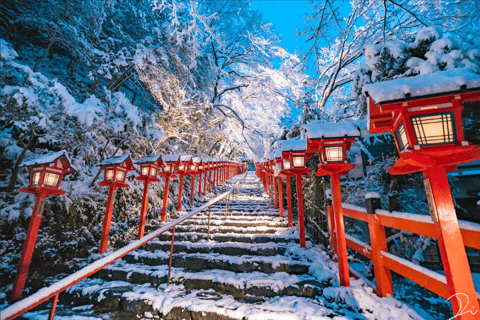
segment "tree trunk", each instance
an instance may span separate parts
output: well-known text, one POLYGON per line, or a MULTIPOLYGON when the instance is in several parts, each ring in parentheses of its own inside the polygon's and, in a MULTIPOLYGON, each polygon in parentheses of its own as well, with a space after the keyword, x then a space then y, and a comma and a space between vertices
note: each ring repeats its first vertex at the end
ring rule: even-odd
POLYGON ((12 174, 8 185, 6 188, 6 191, 11 192, 13 191, 18 177, 19 169, 20 165, 22 162, 24 158, 27 151, 32 145, 35 136, 32 132, 29 137, 28 143, 24 146, 22 152, 17 159, 12 170, 12 174))
POLYGON ((49 52, 49 51, 53 44, 55 40, 55 38, 52 38, 44 52, 44 53, 40 59, 38 60, 33 69, 33 72, 36 72, 38 68, 44 60, 49 52))

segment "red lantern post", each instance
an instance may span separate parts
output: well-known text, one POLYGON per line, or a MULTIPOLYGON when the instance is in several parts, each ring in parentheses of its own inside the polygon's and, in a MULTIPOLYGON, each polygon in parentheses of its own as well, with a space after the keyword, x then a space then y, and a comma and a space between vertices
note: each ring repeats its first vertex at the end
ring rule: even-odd
POLYGON ((274 148, 274 153, 275 163, 274 174, 276 177, 278 185, 278 205, 280 216, 282 219, 283 217, 283 191, 282 174, 280 173, 283 169, 282 150, 281 148, 276 148, 275 150, 274 148))
POLYGON ((144 235, 144 232, 146 220, 146 216, 148 204, 148 197, 149 187, 151 182, 157 182, 161 180, 157 176, 158 172, 161 171, 164 166, 161 153, 155 155, 143 157, 136 162, 136 164, 140 165, 140 176, 136 177, 137 180, 144 181, 144 188, 143 192, 142 205, 140 215, 139 228, 138 232, 137 239, 141 239, 144 235))
POLYGON ((205 160, 201 159, 201 163, 200 161, 198 169, 199 177, 199 189, 198 196, 201 197, 202 195, 202 175, 205 171, 205 164, 204 166, 203 161, 205 160))
MULTIPOLYGON (((199 182, 200 189, 201 187, 201 182, 200 184, 201 178, 201 174, 199 168, 201 164, 201 158, 197 157, 193 158, 192 159, 192 163, 190 167, 189 173, 191 174, 191 184, 190 203, 192 207, 193 205, 194 196, 195 178, 195 174, 199 174, 200 177, 199 182)), ((201 192, 202 191, 199 191, 199 196, 201 192)))
POLYGON ((450 293, 453 312, 457 319, 478 319, 479 306, 463 241, 458 223, 446 172, 458 170, 456 165, 480 159, 480 148, 464 140, 462 121, 463 102, 480 101, 480 76, 463 68, 378 83, 365 86, 369 107, 369 127, 370 133, 390 132, 394 137, 400 157, 389 172, 395 175, 423 172, 424 182, 432 220, 436 229, 439 248, 450 293), (462 301, 456 297, 460 295, 468 298, 468 304, 462 306, 462 301))
POLYGON ((99 165, 104 172, 104 180, 98 183, 99 186, 104 186, 109 187, 109 190, 106 208, 103 224, 101 239, 99 246, 99 253, 104 254, 107 248, 109 233, 117 188, 126 188, 130 186, 124 182, 129 171, 135 170, 135 168, 129 154, 113 157, 103 160, 99 165))
POLYGON ((169 184, 170 178, 176 178, 175 173, 177 169, 181 164, 180 157, 179 155, 162 155, 162 159, 165 165, 162 172, 158 174, 165 177, 165 183, 163 201, 162 208, 161 221, 164 222, 166 221, 166 216, 168 201, 169 188, 169 184))
POLYGON ((65 193, 60 187, 64 175, 76 172, 69 159, 65 151, 61 151, 52 153, 29 160, 23 162, 21 167, 28 167, 30 174, 30 181, 28 186, 19 190, 20 192, 36 194, 36 198, 22 250, 15 277, 12 290, 12 299, 15 300, 21 298, 27 278, 29 267, 33 253, 40 224, 47 197, 50 195, 61 195, 65 193))
POLYGON ((180 158, 181 163, 178 167, 177 173, 180 177, 179 195, 177 203, 177 211, 181 211, 181 207, 183 194, 183 183, 184 175, 189 174, 190 174, 190 167, 193 163, 191 155, 182 155, 180 158))
POLYGON ((284 162, 284 170, 288 174, 292 174, 296 176, 298 206, 298 214, 300 238, 300 246, 304 248, 306 247, 305 236, 304 211, 302 179, 302 175, 305 175, 312 170, 306 167, 306 160, 312 155, 307 153, 307 141, 303 139, 301 140, 282 140, 282 159, 288 161, 288 165, 284 162), (286 170, 285 166, 290 167, 286 170))
POLYGON ((308 152, 318 152, 321 162, 318 167, 317 176, 324 176, 329 175, 331 179, 333 201, 334 213, 334 222, 338 260, 339 264, 340 282, 342 286, 350 286, 345 233, 342 202, 339 176, 347 174, 349 170, 353 169, 355 165, 348 162, 346 156, 347 151, 349 150, 353 141, 360 136, 360 132, 350 123, 323 123, 316 121, 304 126, 306 132, 308 152))

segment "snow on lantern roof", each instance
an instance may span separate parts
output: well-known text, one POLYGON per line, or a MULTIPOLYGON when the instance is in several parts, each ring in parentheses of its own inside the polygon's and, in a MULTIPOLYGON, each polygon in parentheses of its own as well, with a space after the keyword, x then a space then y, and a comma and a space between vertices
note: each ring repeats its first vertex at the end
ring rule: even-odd
POLYGON ((268 159, 271 161, 275 160, 275 153, 274 152, 270 152, 268 156, 268 159))
POLYGON ((376 105, 400 101, 415 98, 427 97, 436 95, 451 94, 467 90, 471 90, 476 88, 480 89, 480 75, 473 72, 469 69, 453 69, 455 70, 441 71, 428 74, 402 78, 398 79, 370 84, 364 86, 363 91, 366 95, 371 97, 376 105))
POLYGON ((184 162, 188 162, 192 160, 192 155, 181 155, 180 158, 181 161, 184 162))
POLYGON ((281 158, 282 156, 282 150, 281 148, 277 148, 275 149, 274 150, 274 158, 281 158))
POLYGON ((193 157, 193 163, 198 163, 202 162, 202 158, 200 157, 193 157))
POLYGON ((359 137, 360 133, 351 122, 327 123, 322 123, 319 121, 315 121, 305 125, 303 127, 306 133, 307 138, 312 139, 337 138, 350 137, 359 137))
POLYGON ((130 154, 124 154, 124 155, 112 157, 106 159, 102 161, 97 165, 101 166, 112 165, 116 165, 124 163, 130 156, 130 154))
POLYGON ((72 162, 69 157, 66 151, 62 150, 57 152, 52 152, 44 155, 33 158, 28 159, 23 161, 20 167, 23 167, 35 165, 47 164, 55 162, 58 159, 63 156, 66 158, 71 169, 75 171, 78 171, 72 166, 72 162))
POLYGON ((174 155, 164 155, 162 156, 162 160, 165 162, 176 162, 180 159, 180 155, 176 154, 172 154, 174 155))
POLYGON ((307 149, 307 140, 305 139, 301 139, 297 140, 282 140, 281 143, 282 148, 282 152, 301 151, 306 151, 307 149))
POLYGON ((160 153, 157 154, 148 156, 145 156, 136 161, 136 164, 146 163, 157 162, 159 158, 162 158, 162 154, 160 153))

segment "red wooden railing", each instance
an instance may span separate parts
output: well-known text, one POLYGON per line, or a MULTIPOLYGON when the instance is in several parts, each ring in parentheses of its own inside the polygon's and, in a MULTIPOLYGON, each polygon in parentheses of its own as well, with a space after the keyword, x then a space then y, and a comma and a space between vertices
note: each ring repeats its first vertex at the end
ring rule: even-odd
MULTIPOLYGON (((391 270, 448 300, 454 299, 450 293, 445 276, 392 254, 388 252, 387 241, 385 233, 385 227, 401 230, 437 239, 437 234, 433 222, 429 216, 397 212, 391 213, 384 210, 376 210, 374 214, 367 213, 364 208, 343 204, 344 216, 365 222, 369 225, 370 240, 371 246, 351 236, 346 235, 346 246, 373 261, 375 278, 375 289, 378 295, 383 296, 393 293, 393 285, 391 275, 391 270)), ((460 229, 465 246, 480 250, 480 233, 478 224, 459 220, 460 229)), ((330 227, 329 233, 332 248, 335 248, 334 233, 330 227)), ((332 207, 328 206, 327 214, 331 221, 332 207)), ((477 297, 480 301, 480 293, 477 292, 477 297)))
MULTIPOLYGON (((239 192, 240 185, 242 185, 248 173, 246 171, 241 180, 234 186, 224 193, 216 197, 200 207, 196 208, 190 212, 179 218, 150 233, 139 240, 137 240, 101 259, 100 259, 67 277, 47 287, 41 289, 32 295, 19 301, 1 311, 1 320, 7 320, 14 319, 18 317, 42 303, 53 298, 49 316, 49 320, 53 319, 58 301, 59 294, 77 283, 144 245, 171 229, 172 229, 172 249, 174 241, 175 227, 203 210, 208 209, 210 215, 210 207, 214 204, 224 199, 226 200, 226 211, 230 195, 235 196, 235 191, 239 192)), ((170 276, 173 249, 170 253, 168 279, 170 276)))

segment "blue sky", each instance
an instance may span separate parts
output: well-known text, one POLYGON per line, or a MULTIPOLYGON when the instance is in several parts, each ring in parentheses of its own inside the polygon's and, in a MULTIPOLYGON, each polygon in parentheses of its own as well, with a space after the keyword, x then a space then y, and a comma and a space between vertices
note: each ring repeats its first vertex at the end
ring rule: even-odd
POLYGON ((297 52, 300 48, 304 53, 308 48, 308 44, 305 40, 305 36, 301 36, 295 39, 294 38, 298 29, 302 30, 304 26, 304 19, 302 16, 309 12, 308 0, 252 0, 251 3, 253 9, 258 10, 262 12, 265 20, 272 23, 277 33, 283 37, 282 42, 285 48, 292 53, 297 52))

